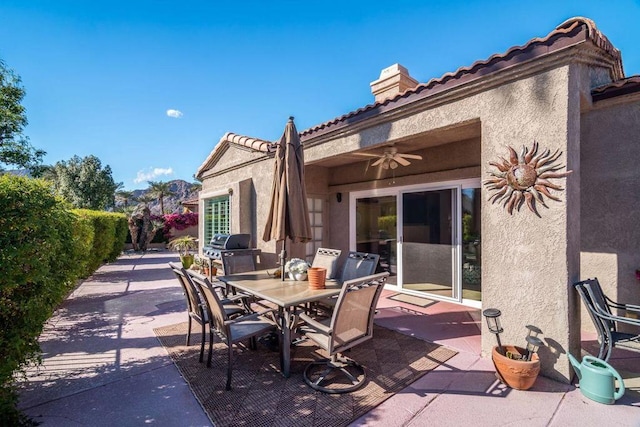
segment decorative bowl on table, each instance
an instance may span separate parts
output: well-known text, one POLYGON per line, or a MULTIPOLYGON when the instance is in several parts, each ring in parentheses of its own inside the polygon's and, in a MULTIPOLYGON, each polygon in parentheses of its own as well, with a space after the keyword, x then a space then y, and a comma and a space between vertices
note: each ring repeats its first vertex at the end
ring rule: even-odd
POLYGON ((293 258, 287 262, 284 269, 288 274, 290 279, 297 281, 302 281, 307 279, 307 271, 310 265, 305 261, 299 258, 293 258))
POLYGON ((302 273, 295 273, 289 272, 289 278, 292 280, 299 281, 303 281, 307 280, 307 274, 306 272, 302 273))

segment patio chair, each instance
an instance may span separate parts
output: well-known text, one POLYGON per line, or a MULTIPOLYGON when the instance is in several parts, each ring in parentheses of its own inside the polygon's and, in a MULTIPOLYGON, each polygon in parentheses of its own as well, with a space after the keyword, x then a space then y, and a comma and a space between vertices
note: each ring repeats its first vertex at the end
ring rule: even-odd
POLYGON ((207 363, 207 367, 211 366, 214 331, 219 335, 228 348, 227 375, 226 390, 231 390, 233 344, 248 340, 250 349, 255 349, 255 337, 266 334, 275 329, 275 319, 269 319, 264 316, 275 311, 273 310, 267 310, 257 313, 253 313, 236 317, 232 319, 228 315, 224 309, 220 299, 209 280, 204 276, 194 276, 192 278, 194 283, 201 291, 205 299, 209 323, 209 345, 207 363))
MULTIPOLYGON (((208 322, 208 317, 205 306, 204 300, 197 288, 194 284, 186 269, 184 269, 181 263, 169 263, 169 265, 176 276, 181 286, 186 297, 187 303, 188 327, 186 339, 186 345, 189 346, 192 326, 192 319, 201 325, 201 345, 199 361, 202 363, 204 352, 206 325, 208 322)), ((223 300, 224 309, 228 316, 236 316, 245 312, 243 308, 229 300, 223 300)))
POLYGON ((378 254, 350 251, 339 275, 336 279, 338 283, 342 284, 353 279, 368 276, 374 274, 380 257, 378 254))
POLYGON ((338 272, 337 267, 338 258, 341 254, 341 250, 336 249, 324 248, 318 248, 312 262, 312 267, 319 267, 327 269, 326 279, 335 279, 338 272))
POLYGON ((335 308, 331 317, 323 320, 315 319, 305 313, 300 313, 299 317, 304 323, 299 326, 299 331, 317 344, 328 353, 329 359, 313 362, 306 367, 304 373, 304 381, 313 389, 332 394, 347 393, 358 389, 364 384, 366 377, 364 369, 354 361, 343 356, 343 352, 372 338, 373 334, 373 320, 377 303, 389 273, 386 272, 350 280, 345 282, 337 300, 335 308), (333 378, 335 382, 326 381, 333 378))
POLYGON ((231 250, 221 251, 221 257, 224 273, 226 275, 241 273, 256 270, 255 254, 251 252, 247 252, 246 250, 236 252, 231 250))
POLYGON ((640 352, 640 329, 635 333, 622 332, 618 330, 620 324, 629 324, 640 328, 640 319, 614 314, 614 310, 623 313, 629 313, 636 316, 640 315, 640 306, 615 302, 606 296, 603 292, 597 278, 593 278, 578 282, 574 284, 596 328, 600 345, 598 358, 608 361, 614 347, 626 350, 640 352))
MULTIPOLYGON (((351 251, 347 256, 347 258, 339 275, 333 280, 342 285, 347 282, 354 279, 367 276, 374 274, 380 257, 378 254, 374 254, 361 252, 351 251)), ((331 312, 337 301, 337 296, 319 301, 311 307, 317 309, 319 308, 331 312)))

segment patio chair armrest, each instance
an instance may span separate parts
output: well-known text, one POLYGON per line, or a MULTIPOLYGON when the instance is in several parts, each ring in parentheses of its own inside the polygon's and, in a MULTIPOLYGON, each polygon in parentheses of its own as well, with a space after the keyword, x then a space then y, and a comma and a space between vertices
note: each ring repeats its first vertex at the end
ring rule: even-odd
POLYGON ((236 294, 234 295, 230 294, 225 297, 225 299, 232 301, 240 301, 247 298, 251 298, 253 296, 249 294, 239 293, 241 294, 236 294))
POLYGON ((621 306, 620 308, 626 311, 632 311, 630 312, 640 313, 640 306, 636 305, 628 304, 621 304, 621 306))
POLYGON ((250 320, 256 320, 259 318, 264 316, 264 315, 272 313, 276 311, 277 310, 271 309, 267 310, 264 310, 260 312, 253 313, 246 315, 241 316, 236 318, 225 321, 225 325, 230 325, 232 324, 250 320))
POLYGON ((633 318, 621 316, 612 315, 604 312, 598 309, 597 311, 597 315, 599 316, 615 322, 625 323, 637 326, 640 326, 640 319, 633 318))
POLYGON ((628 311, 636 312, 640 312, 640 305, 629 304, 617 302, 612 300, 608 296, 604 295, 605 298, 607 302, 611 307, 628 311))
POLYGON ((321 323, 304 313, 300 313, 298 317, 310 326, 325 334, 330 334, 332 333, 332 329, 328 326, 325 325, 321 323))

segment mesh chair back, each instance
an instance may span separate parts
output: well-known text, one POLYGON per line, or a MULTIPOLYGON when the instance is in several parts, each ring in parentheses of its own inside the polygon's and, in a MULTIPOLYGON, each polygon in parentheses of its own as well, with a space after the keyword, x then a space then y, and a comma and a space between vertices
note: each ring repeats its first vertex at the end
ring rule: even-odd
POLYGON ((373 336, 373 322, 376 306, 389 273, 385 272, 345 282, 337 301, 330 324, 332 332, 329 354, 339 353, 349 348, 369 339, 373 336))
POLYGON ((600 346, 598 358, 605 360, 608 360, 613 344, 613 335, 615 328, 615 322, 608 318, 597 309, 592 298, 593 298, 589 289, 589 285, 593 283, 594 279, 590 279, 575 283, 574 286, 578 292, 593 322, 599 337, 600 346))
POLYGON ((312 263, 312 267, 319 267, 327 269, 326 278, 329 279, 334 279, 337 275, 337 262, 339 257, 341 253, 341 250, 325 248, 318 248, 312 263))
POLYGON ((256 270, 255 259, 255 255, 251 252, 244 251, 240 252, 228 251, 221 251, 221 258, 225 275, 247 272, 256 270))
POLYGON ((194 315, 200 318, 204 318, 204 311, 202 305, 202 301, 199 293, 188 275, 187 271, 183 268, 181 264, 175 263, 168 263, 176 276, 184 291, 187 298, 188 308, 190 315, 194 315))
MULTIPOLYGON (((597 278, 595 279, 589 279, 582 282, 587 291, 596 311, 609 315, 613 315, 603 293, 597 278)), ((601 320, 605 326, 607 328, 611 331, 616 331, 616 325, 614 321, 600 317, 601 320)))
POLYGON ((222 334, 226 337, 227 333, 225 325, 225 321, 229 319, 220 300, 212 285, 206 277, 192 275, 191 278, 195 286, 198 287, 205 300, 206 304, 207 313, 212 323, 213 328, 222 334))
POLYGON ((379 260, 379 254, 374 254, 351 251, 348 255, 338 280, 341 283, 354 279, 367 276, 374 274, 379 260))

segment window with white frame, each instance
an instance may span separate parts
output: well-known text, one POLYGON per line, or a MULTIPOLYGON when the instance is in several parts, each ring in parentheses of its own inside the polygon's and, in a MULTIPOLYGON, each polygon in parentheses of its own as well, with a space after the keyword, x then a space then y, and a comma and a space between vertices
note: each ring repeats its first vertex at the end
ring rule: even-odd
POLYGON ((213 235, 222 233, 226 234, 230 232, 230 201, 229 195, 224 195, 207 199, 204 200, 204 243, 208 244, 213 236, 213 235))
POLYGON ((323 226, 323 199, 319 198, 307 198, 310 223, 313 239, 306 244, 306 259, 308 262, 312 262, 318 248, 322 246, 323 226))

